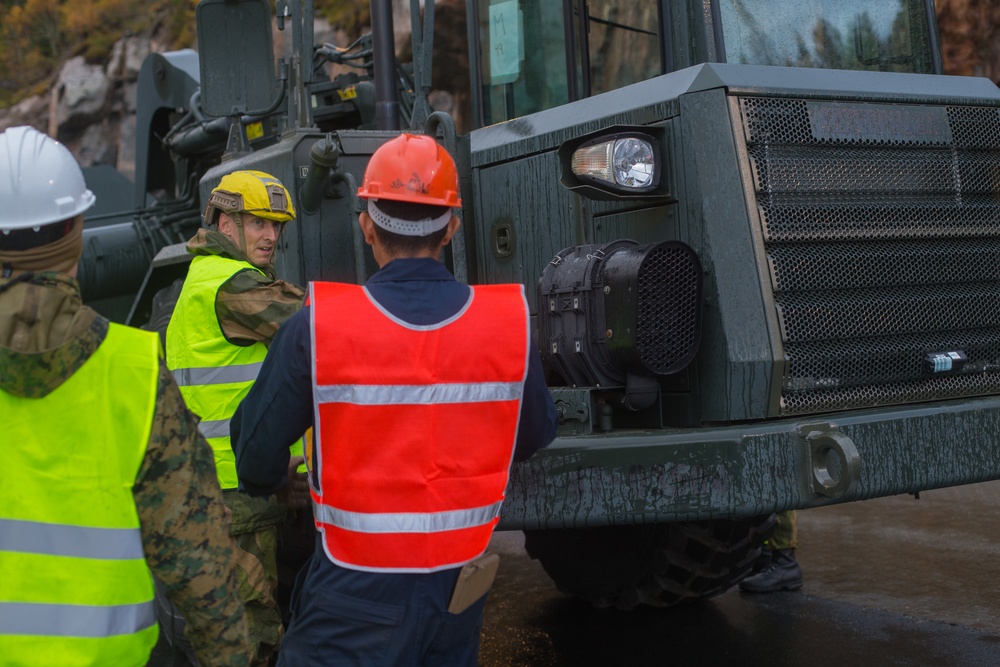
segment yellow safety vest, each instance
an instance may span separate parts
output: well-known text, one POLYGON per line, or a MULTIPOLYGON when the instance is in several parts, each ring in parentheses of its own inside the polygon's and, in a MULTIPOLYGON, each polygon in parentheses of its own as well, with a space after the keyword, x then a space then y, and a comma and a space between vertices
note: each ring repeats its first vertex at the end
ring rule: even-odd
POLYGON ((159 346, 156 334, 111 324, 107 336, 93 355, 63 384, 43 399, 21 398, 0 390, 0 411, 4 424, 3 464, 0 468, 0 664, 9 665, 74 667, 88 665, 145 666, 157 639, 153 581, 145 559, 133 488, 149 440, 156 399, 159 346))
MULTIPOLYGON (((226 340, 216 313, 216 296, 222 285, 239 271, 250 269, 265 275, 250 263, 213 255, 201 255, 193 259, 167 330, 166 341, 167 366, 172 372, 188 407, 201 419, 199 429, 213 450, 219 484, 224 491, 238 487, 234 453, 231 446, 229 423, 239 404, 249 391, 259 371, 268 348, 261 341, 249 346, 237 346, 226 340)), ((290 448, 293 456, 302 454, 301 439, 290 448)))
POLYGON ((239 404, 249 391, 268 350, 262 341, 249 346, 237 346, 226 340, 216 314, 216 298, 219 288, 237 272, 248 269, 263 273, 250 263, 213 255, 194 257, 167 329, 166 342, 167 366, 172 372, 188 407, 201 418, 199 429, 213 449, 218 479, 222 489, 235 489, 238 483, 229 431, 229 422, 239 404))

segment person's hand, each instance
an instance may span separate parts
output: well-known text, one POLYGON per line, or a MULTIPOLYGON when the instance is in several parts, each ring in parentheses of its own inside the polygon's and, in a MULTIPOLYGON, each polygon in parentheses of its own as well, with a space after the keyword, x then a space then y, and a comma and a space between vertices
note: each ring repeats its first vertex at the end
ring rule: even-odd
POLYGON ((299 473, 295 470, 305 461, 303 457, 299 456, 290 458, 288 469, 288 483, 279 491, 275 495, 279 503, 290 509, 304 509, 310 501, 309 485, 306 473, 299 473))

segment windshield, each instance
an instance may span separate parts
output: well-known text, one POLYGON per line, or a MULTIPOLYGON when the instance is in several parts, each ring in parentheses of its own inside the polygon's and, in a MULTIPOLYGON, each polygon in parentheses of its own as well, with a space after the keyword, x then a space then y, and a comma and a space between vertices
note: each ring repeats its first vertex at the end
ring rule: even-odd
POLYGON ((487 125, 547 109, 657 76, 668 66, 686 67, 700 62, 722 60, 731 63, 837 69, 933 73, 935 44, 931 40, 927 0, 658 0, 476 0, 473 5, 478 36, 477 125, 487 125))
POLYGON ((726 60, 733 63, 817 68, 932 73, 931 47, 926 30, 925 6, 923 0, 902 0, 879 3, 863 0, 718 0, 722 22, 726 60))
POLYGON ((484 123, 488 124, 564 104, 572 100, 608 91, 661 74, 658 3, 615 0, 571 0, 564 2, 549 0, 478 0, 479 30, 484 123))

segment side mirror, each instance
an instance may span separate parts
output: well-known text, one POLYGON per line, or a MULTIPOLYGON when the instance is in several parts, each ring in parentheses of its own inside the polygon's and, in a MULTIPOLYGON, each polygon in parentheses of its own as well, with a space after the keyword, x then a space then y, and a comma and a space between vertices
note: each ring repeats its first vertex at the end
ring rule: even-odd
POLYGON ((201 0, 196 9, 197 34, 200 66, 201 104, 203 112, 209 116, 262 115, 272 110, 283 91, 277 90, 273 52, 271 11, 267 0, 201 0))

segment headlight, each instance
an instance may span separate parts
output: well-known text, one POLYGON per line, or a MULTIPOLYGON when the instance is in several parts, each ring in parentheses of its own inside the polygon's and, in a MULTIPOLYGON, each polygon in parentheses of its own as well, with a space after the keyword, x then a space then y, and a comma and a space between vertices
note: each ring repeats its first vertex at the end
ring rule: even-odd
POLYGON ((644 135, 619 135, 582 146, 573 152, 571 159, 571 170, 574 175, 584 181, 590 180, 617 187, 627 192, 645 192, 654 189, 659 183, 659 168, 654 138, 644 135))

